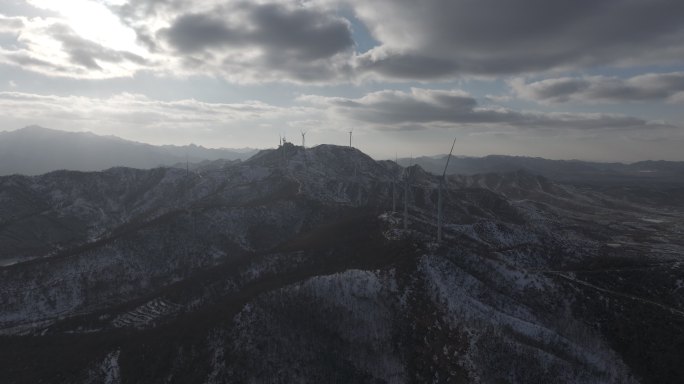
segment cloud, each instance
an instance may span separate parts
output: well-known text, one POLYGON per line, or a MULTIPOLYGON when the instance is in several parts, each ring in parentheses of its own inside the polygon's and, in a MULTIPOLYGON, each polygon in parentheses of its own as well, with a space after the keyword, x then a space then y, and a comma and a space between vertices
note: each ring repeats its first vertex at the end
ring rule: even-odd
POLYGON ((410 79, 427 80, 465 75, 503 75, 603 65, 643 64, 680 62, 684 49, 684 2, 668 0, 641 1, 637 0, 584 1, 568 0, 547 1, 541 0, 502 1, 498 0, 426 0, 418 2, 410 0, 380 0, 374 1, 350 0, 358 18, 364 22, 380 45, 359 57, 357 63, 359 72, 392 79, 410 79))
POLYGON ((105 98, 93 98, 89 97, 45 95, 17 92, 0 92, 0 109, 13 112, 2 117, 2 126, 6 127, 39 124, 47 127, 70 130, 87 130, 102 134, 113 134, 158 143, 160 139, 184 143, 202 141, 213 147, 238 133, 253 132, 254 127, 275 122, 286 122, 290 120, 303 120, 316 115, 317 111, 303 107, 279 107, 257 101, 247 101, 239 103, 209 103, 191 99, 168 101, 154 100, 142 95, 124 93, 105 98))
POLYGON ((116 9, 126 23, 136 30, 140 41, 175 64, 175 70, 187 74, 199 74, 220 76, 237 83, 257 83, 270 81, 304 83, 334 83, 349 78, 354 48, 350 24, 347 20, 312 4, 281 1, 264 2, 260 1, 206 2, 200 4, 188 1, 158 2, 133 1, 125 6, 116 9))
POLYGON ((128 77, 142 71, 179 77, 199 75, 221 77, 235 83, 285 82, 300 83, 333 83, 348 80, 352 75, 352 61, 355 47, 349 22, 335 13, 311 3, 296 3, 288 1, 245 1, 133 0, 126 2, 79 0, 56 2, 48 0, 27 0, 32 5, 52 12, 50 17, 16 18, 0 17, 0 33, 17 35, 16 47, 0 47, 0 61, 51 76, 94 79, 128 77))
POLYGON ((50 0, 25 0, 34 6, 52 12, 50 17, 18 18, 0 17, 0 33, 11 32, 18 36, 18 48, 3 47, 0 60, 48 75, 81 78, 106 78, 130 76, 142 71, 181 77, 198 75, 220 77, 234 83, 257 83, 276 82, 332 84, 369 80, 430 81, 468 76, 520 75, 604 66, 637 66, 679 63, 684 55, 684 2, 669 0, 546 1, 542 0, 503 1, 499 0, 374 0, 309 0, 303 1, 275 0, 130 0, 126 1, 80 0, 57 2, 50 0), (363 53, 354 52, 358 43, 353 40, 352 25, 364 25, 377 45, 363 53), (71 28, 68 34, 53 34, 54 28, 71 28))
POLYGON ((71 28, 65 25, 55 24, 48 29, 51 36, 61 43, 63 49, 69 56, 73 64, 79 65, 94 70, 103 70, 97 62, 120 63, 126 61, 143 66, 147 63, 144 58, 131 52, 111 49, 78 36, 71 28))
POLYGON ((138 71, 150 67, 147 59, 140 55, 128 50, 114 49, 94 41, 83 38, 63 19, 51 17, 44 18, 36 17, 30 19, 25 17, 4 18, 0 17, 0 32, 10 33, 16 37, 11 44, 0 45, 0 63, 13 65, 49 76, 57 76, 94 79, 131 76, 138 71))
POLYGON ((301 101, 328 108, 337 116, 350 120, 366 123, 381 129, 412 130, 439 127, 464 127, 483 126, 489 128, 511 127, 521 129, 533 129, 538 131, 571 130, 602 130, 617 129, 621 130, 638 129, 645 129, 671 126, 665 123, 649 122, 638 118, 619 115, 587 113, 557 113, 523 112, 503 108, 480 106, 476 99, 459 90, 450 91, 412 88, 410 92, 396 91, 382 91, 370 93, 358 99, 327 97, 311 95, 299 97, 301 101))
POLYGON ((664 101, 676 103, 681 102, 684 91, 684 72, 674 72, 670 73, 657 73, 640 75, 629 78, 624 78, 600 76, 568 77, 546 79, 527 83, 522 79, 516 79, 508 83, 519 97, 540 102, 551 103, 575 102, 586 103, 602 102, 617 103, 636 101, 664 101))
POLYGON ((23 19, 19 17, 7 17, 0 14, 0 33, 13 33, 22 28, 24 25, 23 19))
POLYGON ((345 19, 335 18, 314 10, 302 8, 291 9, 281 4, 267 4, 239 3, 221 11, 202 14, 185 14, 175 19, 170 28, 160 31, 176 49, 184 53, 191 53, 214 48, 235 48, 242 49, 254 46, 263 48, 268 54, 291 55, 302 61, 323 59, 351 49, 353 45, 348 23, 345 19))

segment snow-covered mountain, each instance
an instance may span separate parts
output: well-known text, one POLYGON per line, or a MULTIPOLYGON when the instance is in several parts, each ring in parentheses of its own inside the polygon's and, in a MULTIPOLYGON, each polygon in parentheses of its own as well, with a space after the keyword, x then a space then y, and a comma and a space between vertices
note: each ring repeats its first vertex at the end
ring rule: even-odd
POLYGON ((209 164, 193 172, 174 168, 143 170, 120 168, 88 173, 60 171, 38 176, 0 177, 0 353, 0 368, 5 382, 176 382, 217 383, 254 382, 659 383, 676 383, 684 374, 684 284, 681 277, 684 249, 684 206, 598 190, 560 184, 526 172, 449 177, 444 190, 444 242, 435 242, 439 179, 416 165, 405 169, 389 161, 379 162, 352 148, 325 145, 306 149, 288 144, 275 150, 264 150, 245 162, 209 164))
POLYGON ((97 171, 119 166, 147 169, 162 166, 170 166, 182 162, 184 169, 186 161, 195 162, 210 160, 225 159, 229 160, 246 159, 257 151, 250 149, 212 149, 195 145, 181 146, 157 146, 124 140, 113 136, 100 136, 87 132, 69 132, 49 129, 37 126, 31 126, 18 130, 0 132, 0 175, 20 174, 35 175, 57 170, 97 171))

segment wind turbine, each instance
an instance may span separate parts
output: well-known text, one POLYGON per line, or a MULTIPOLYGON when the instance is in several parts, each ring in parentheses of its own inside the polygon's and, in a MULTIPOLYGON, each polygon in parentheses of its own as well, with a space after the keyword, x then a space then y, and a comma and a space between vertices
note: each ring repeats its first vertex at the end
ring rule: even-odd
POLYGON ((353 130, 352 128, 349 132, 349 146, 351 149, 352 145, 352 136, 353 130))
POLYGON ((308 131, 301 130, 300 133, 301 131, 302 141, 302 147, 305 148, 305 136, 307 132, 308 131))
MULTIPOLYGON (((392 187, 392 213, 396 212, 396 184, 397 174, 393 172, 392 187)), ((398 161, 396 153, 395 154, 395 164, 399 165, 398 164, 398 161)))
POLYGON ((437 241, 440 242, 442 241, 442 221, 443 189, 446 182, 446 173, 453 150, 455 145, 456 137, 452 144, 452 146, 449 154, 447 160, 442 176, 439 182, 438 192, 437 223, 437 241))

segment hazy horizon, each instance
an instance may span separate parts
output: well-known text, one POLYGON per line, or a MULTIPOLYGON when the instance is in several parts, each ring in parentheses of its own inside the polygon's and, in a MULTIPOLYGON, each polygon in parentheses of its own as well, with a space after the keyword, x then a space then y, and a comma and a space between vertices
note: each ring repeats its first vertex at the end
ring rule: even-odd
MULTIPOLYGON (((53 131, 69 133, 76 133, 93 134, 102 137, 109 137, 123 140, 135 143, 160 147, 167 146, 176 147, 195 146, 211 150, 229 150, 237 152, 254 150, 257 151, 277 148, 277 144, 269 147, 215 147, 193 143, 168 144, 162 143, 158 144, 131 139, 111 134, 105 135, 86 130, 74 131, 60 130, 34 124, 29 126, 8 130, 0 130, 0 134, 12 132, 27 128, 36 127, 53 131)), ((632 161, 609 160, 573 158, 559 158, 539 156, 522 153, 518 154, 512 153, 491 153, 480 155, 467 155, 454 152, 453 157, 476 158, 483 158, 493 156, 506 156, 517 157, 540 158, 550 160, 591 162, 604 163, 620 163, 629 164, 644 161, 681 161, 679 160, 670 160, 655 158, 648 158, 632 161)), ((396 155, 399 160, 413 158, 418 158, 422 157, 431 158, 436 158, 448 155, 448 151, 440 153, 410 153, 405 156, 396 155)), ((349 137, 347 132, 347 137, 341 137, 340 143, 316 143, 309 145, 309 137, 307 136, 306 147, 313 147, 319 145, 330 145, 349 146, 349 137)), ((354 145, 354 147, 362 151, 376 160, 395 160, 395 156, 379 157, 375 156, 354 145)), ((301 136, 300 141, 292 140, 287 140, 295 145, 301 145, 301 136)))

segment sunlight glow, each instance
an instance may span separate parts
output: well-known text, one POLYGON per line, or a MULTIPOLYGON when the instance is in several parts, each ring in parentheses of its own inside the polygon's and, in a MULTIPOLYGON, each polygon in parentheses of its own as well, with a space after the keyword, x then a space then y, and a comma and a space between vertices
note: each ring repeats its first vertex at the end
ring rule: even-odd
POLYGON ((135 31, 121 23, 120 19, 108 9, 105 4, 118 5, 125 3, 125 1, 109 1, 101 2, 89 0, 29 0, 30 4, 36 7, 53 11, 59 13, 67 24, 81 37, 112 49, 132 52, 138 54, 144 54, 145 50, 137 44, 135 31))

